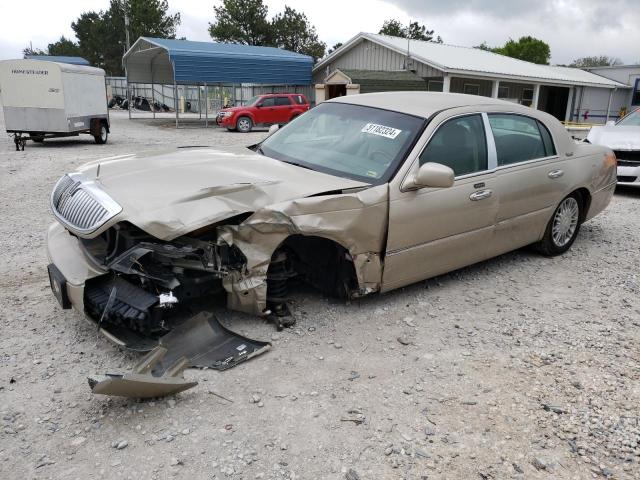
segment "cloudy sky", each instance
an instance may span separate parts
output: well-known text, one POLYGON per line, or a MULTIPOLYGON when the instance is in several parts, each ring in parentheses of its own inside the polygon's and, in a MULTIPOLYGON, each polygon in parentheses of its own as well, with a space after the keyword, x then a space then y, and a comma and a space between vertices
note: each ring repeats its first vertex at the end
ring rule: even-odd
MULTIPOLYGON (((416 20, 435 30, 447 43, 471 47, 485 41, 490 45, 502 45, 506 40, 524 35, 532 35, 547 42, 551 47, 552 63, 568 63, 579 56, 604 55, 618 57, 626 63, 640 63, 640 8, 637 0, 397 0, 393 1, 371 0, 326 0, 320 1, 290 0, 265 0, 271 16, 283 10, 285 3, 305 13, 316 28, 321 39, 331 46, 338 42, 343 42, 361 31, 376 33, 385 19, 396 18, 402 21, 416 20)), ((74 38, 70 25, 83 11, 107 9, 110 0, 0 0, 0 59, 21 57, 22 49, 31 42, 34 48, 42 48, 62 35, 74 38)), ((213 6, 222 2, 214 0, 169 0, 170 10, 182 13, 182 23, 177 34, 192 40, 210 40, 207 31, 208 23, 214 19, 213 6)))

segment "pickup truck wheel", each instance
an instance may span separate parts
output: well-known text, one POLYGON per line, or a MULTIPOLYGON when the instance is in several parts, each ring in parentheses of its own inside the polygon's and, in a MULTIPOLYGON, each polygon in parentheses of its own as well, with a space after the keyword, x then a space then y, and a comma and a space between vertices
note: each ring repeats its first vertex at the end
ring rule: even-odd
POLYGON ((250 132, 253 126, 251 119, 249 117, 243 116, 238 119, 236 124, 236 128, 239 132, 246 133, 250 132))
POLYGON ((539 252, 547 256, 555 256, 566 252, 571 246, 577 237, 580 227, 580 220, 582 217, 582 199, 577 193, 573 193, 562 200, 554 212, 548 224, 543 239, 536 246, 539 252))
POLYGON ((100 127, 100 132, 99 134, 94 136, 94 137, 96 144, 104 144, 107 142, 108 136, 108 132, 106 126, 107 125, 101 124, 100 127))

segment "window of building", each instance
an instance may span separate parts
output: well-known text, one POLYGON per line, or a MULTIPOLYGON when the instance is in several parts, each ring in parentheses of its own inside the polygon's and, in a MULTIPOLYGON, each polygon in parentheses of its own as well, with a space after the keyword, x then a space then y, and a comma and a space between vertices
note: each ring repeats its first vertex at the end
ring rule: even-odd
POLYGON ((499 86, 498 89, 498 98, 509 98, 509 87, 507 86, 499 86))
POLYGON ((463 92, 466 94, 475 95, 480 95, 480 85, 478 84, 473 84, 465 83, 463 88, 463 92))
POLYGON ((639 78, 635 80, 635 85, 631 104, 634 106, 640 105, 640 78, 639 78))
POLYGON ((552 138, 546 128, 535 119, 521 115, 511 114, 489 114, 489 120, 495 141, 498 166, 508 165, 534 159, 542 158, 555 154, 552 138))
POLYGON ((487 154, 486 137, 482 117, 477 114, 450 119, 437 130, 420 156, 420 164, 431 162, 443 164, 452 168, 457 176, 483 171, 487 169, 487 154))
POLYGON ((525 88, 522 90, 522 94, 520 103, 525 106, 531 106, 533 102, 533 96, 534 90, 530 88, 525 88))
POLYGON ((428 91, 442 92, 443 90, 443 81, 439 80, 429 80, 428 83, 428 91))

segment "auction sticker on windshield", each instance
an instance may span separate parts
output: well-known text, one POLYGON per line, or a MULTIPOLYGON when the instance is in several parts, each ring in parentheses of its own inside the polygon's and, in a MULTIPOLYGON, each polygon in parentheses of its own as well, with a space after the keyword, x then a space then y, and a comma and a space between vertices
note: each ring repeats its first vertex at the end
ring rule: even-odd
POLYGON ((362 133, 367 133, 385 137, 385 138, 394 139, 400 134, 402 130, 397 129, 377 124, 367 123, 361 130, 362 133))

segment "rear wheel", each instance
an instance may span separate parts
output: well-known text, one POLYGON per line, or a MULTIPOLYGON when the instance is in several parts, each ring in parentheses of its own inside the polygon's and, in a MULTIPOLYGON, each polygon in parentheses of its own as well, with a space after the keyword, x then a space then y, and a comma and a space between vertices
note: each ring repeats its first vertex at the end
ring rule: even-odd
POLYGON ((94 135, 95 142, 98 144, 105 144, 107 141, 108 137, 108 133, 106 125, 103 123, 101 123, 98 135, 94 135))
POLYGON ((574 193, 564 198, 558 206, 548 224, 543 239, 536 246, 541 253, 548 256, 554 256, 559 255, 567 251, 573 243, 579 232, 582 206, 582 200, 579 194, 574 193))
POLYGON ((237 130, 243 133, 247 133, 251 131, 253 125, 251 120, 249 117, 243 116, 238 119, 236 125, 237 130))

